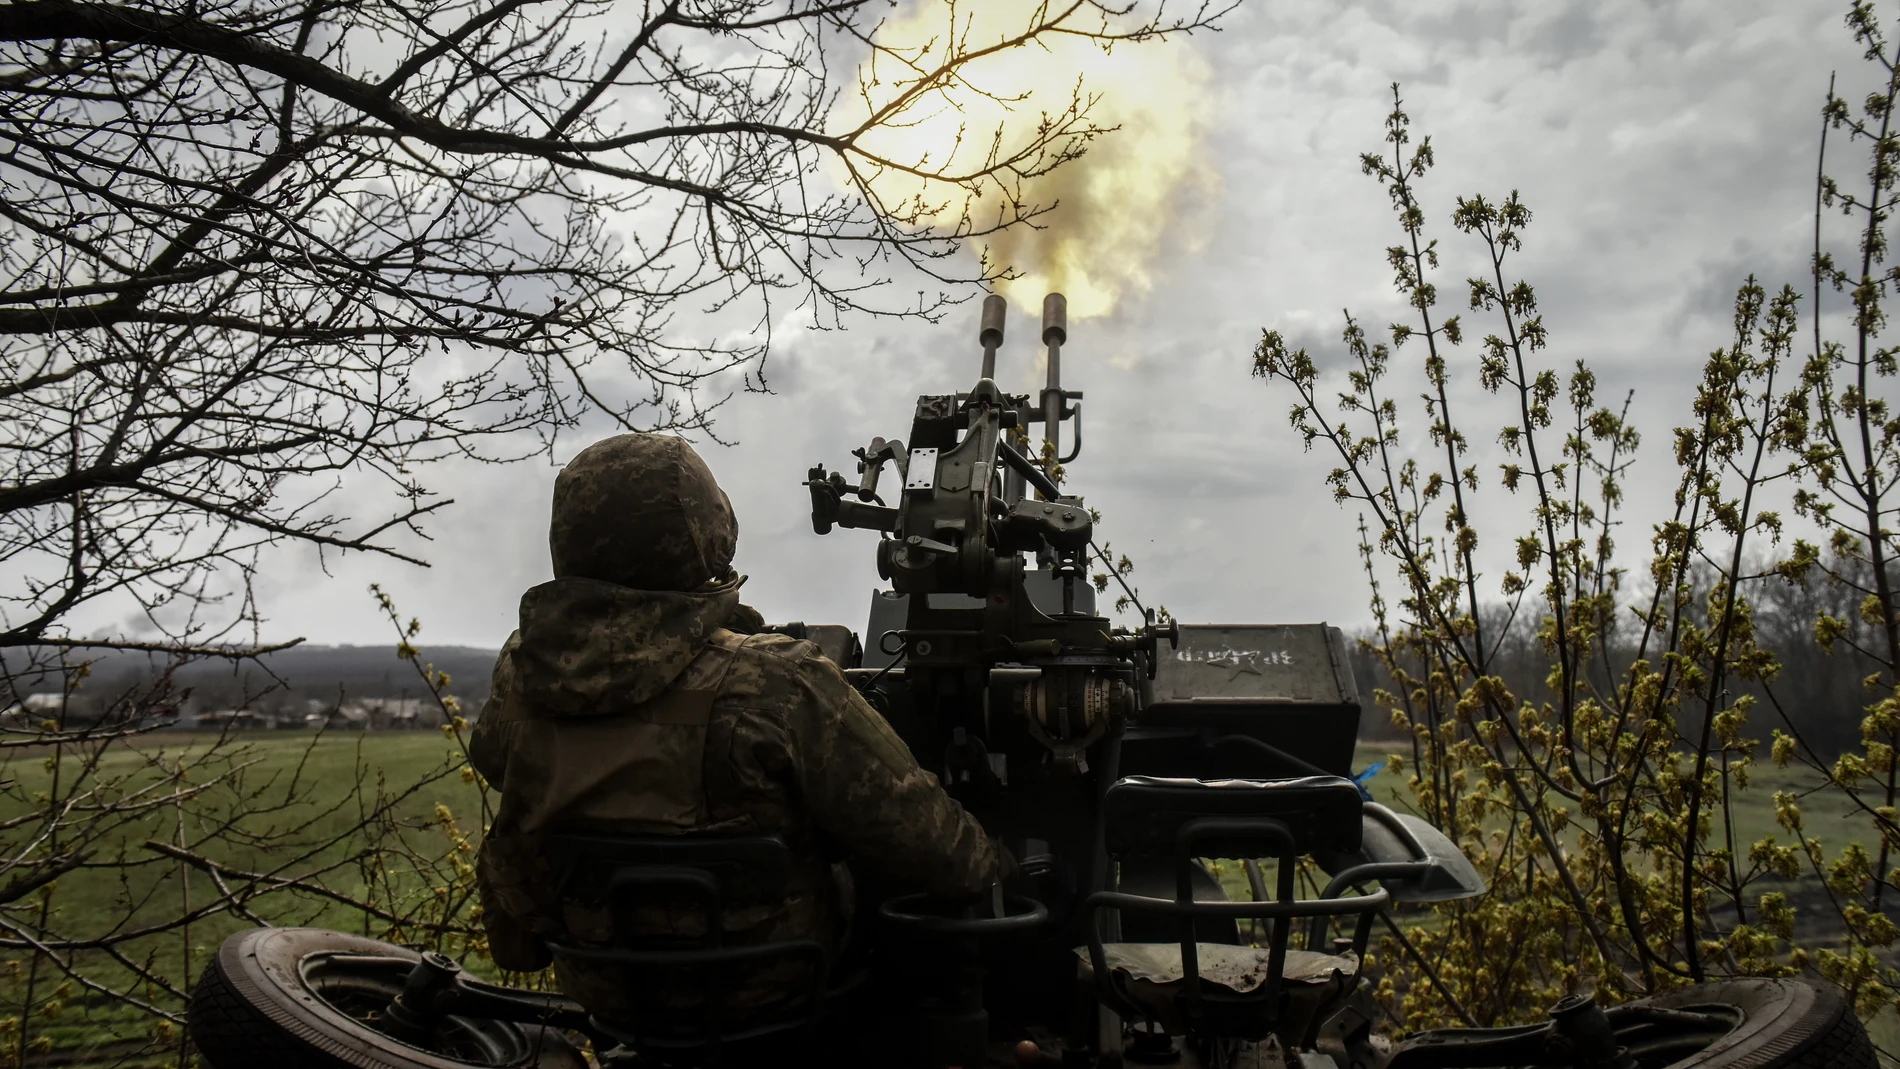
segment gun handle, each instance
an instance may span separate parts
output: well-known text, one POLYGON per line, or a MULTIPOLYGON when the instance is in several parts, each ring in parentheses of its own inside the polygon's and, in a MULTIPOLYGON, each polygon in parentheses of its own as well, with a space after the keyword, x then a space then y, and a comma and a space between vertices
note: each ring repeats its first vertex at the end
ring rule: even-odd
MULTIPOLYGON (((809 469, 807 483, 812 503, 812 521, 814 532, 822 536, 830 532, 838 516, 842 488, 834 484, 832 480, 826 478, 826 472, 822 464, 809 469)), ((838 483, 842 483, 841 477, 834 476, 838 483)))

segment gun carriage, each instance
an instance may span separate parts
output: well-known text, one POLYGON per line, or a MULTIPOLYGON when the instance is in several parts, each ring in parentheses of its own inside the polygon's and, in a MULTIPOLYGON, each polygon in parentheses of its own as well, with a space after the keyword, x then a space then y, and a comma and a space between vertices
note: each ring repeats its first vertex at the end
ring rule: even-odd
POLYGON ((815 532, 841 527, 878 531, 877 567, 890 588, 874 592, 861 665, 847 671, 919 758, 1020 862, 1006 894, 955 919, 917 897, 885 900, 878 911, 891 940, 924 948, 897 960, 933 963, 889 987, 931 993, 911 1007, 887 1007, 884 1016, 925 1041, 904 1055, 920 1066, 976 1065, 1027 1039, 1051 1064, 1114 1065, 1130 1058, 1225 1064, 1274 1035, 1283 1049, 1314 1049, 1323 1009, 1354 991, 1374 914, 1391 894, 1341 895, 1376 875, 1432 883, 1435 895, 1479 892, 1483 881, 1434 828, 1367 802, 1350 773, 1360 707, 1340 632, 1327 626, 1185 626, 1144 609, 1136 626, 1120 627, 1097 611, 1090 570, 1120 578, 1093 538, 1095 515, 1062 477, 1082 452, 1082 395, 1061 384, 1065 299, 1050 295, 1040 323, 1049 376, 1039 395, 1009 394, 995 380, 1005 303, 990 297, 981 320, 982 373, 967 393, 919 397, 907 442, 878 437, 857 452, 856 479, 814 466, 807 480, 815 532), (1297 902, 1293 878, 1299 857, 1322 854, 1346 877, 1325 901, 1297 902), (1256 901, 1231 902, 1204 858, 1242 858, 1256 901), (1378 857, 1362 857, 1366 813, 1382 823, 1378 857))
POLYGON ((1373 1034, 1376 1014, 1361 967, 1375 920, 1396 905, 1480 895, 1485 881, 1455 845, 1423 819, 1376 804, 1351 775, 1361 704, 1339 630, 1323 625, 1185 625, 1144 610, 1135 626, 1118 626, 1097 610, 1091 567, 1118 574, 1093 540, 1094 514, 1063 477, 1082 450, 1082 394, 1061 384, 1065 301, 1051 294, 1041 316, 1048 378, 1038 395, 1008 393, 997 383, 1005 304, 994 296, 983 303, 981 375, 967 392, 920 396, 906 440, 875 437, 855 452, 855 478, 815 465, 806 478, 814 532, 876 531, 875 563, 887 587, 873 593, 864 638, 841 626, 790 624, 775 629, 817 641, 946 788, 1012 853, 1015 871, 979 903, 936 901, 859 879, 860 923, 869 958, 835 962, 816 941, 720 946, 721 909, 783 888, 788 856, 778 838, 566 836, 551 843, 565 878, 619 909, 658 889, 700 902, 707 939, 694 945, 561 946, 556 951, 655 971, 721 969, 781 955, 809 962, 814 990, 771 1019, 728 1029, 715 1003, 686 1040, 591 1016, 571 1000, 476 981, 449 958, 315 929, 267 929, 232 937, 199 986, 191 1023, 209 1057, 244 1026, 299 1037, 300 1065, 580 1067, 570 1036, 585 1036, 604 1067, 755 1065, 762 1041, 819 1038, 826 1064, 931 1069, 993 1065, 1109 1069, 1133 1064, 1301 1069, 1442 1069, 1487 1066, 1659 1069, 1673 1065, 1872 1069, 1868 1039, 1837 991, 1796 981, 1750 980, 1702 985, 1604 1010, 1585 994, 1561 1000, 1541 1025, 1425 1031, 1395 1045, 1373 1034), (1209 858, 1239 859, 1248 894, 1232 899, 1209 858), (1298 894, 1302 858, 1325 875, 1317 894, 1298 894))

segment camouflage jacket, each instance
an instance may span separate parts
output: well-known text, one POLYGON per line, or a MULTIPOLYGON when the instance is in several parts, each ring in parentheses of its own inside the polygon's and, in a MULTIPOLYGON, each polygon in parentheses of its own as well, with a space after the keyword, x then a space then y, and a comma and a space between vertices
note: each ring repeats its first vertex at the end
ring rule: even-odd
MULTIPOLYGON (((476 767, 502 798, 477 866, 486 924, 497 964, 513 969, 539 969, 549 960, 537 937, 605 941, 611 924, 602 903, 562 899, 540 839, 556 829, 647 834, 781 832, 796 860, 786 900, 726 910, 729 943, 805 936, 838 942, 849 917, 849 879, 835 862, 845 858, 920 890, 949 896, 979 893, 994 877, 998 859, 981 828, 918 766, 901 740, 812 643, 772 634, 744 635, 723 625, 745 626, 735 582, 704 592, 642 591, 589 579, 565 578, 531 589, 522 600, 519 629, 504 646, 471 748, 476 767)), ((563 989, 597 1012, 622 1012, 629 979, 609 969, 556 959, 563 989)), ((642 919, 655 933, 688 934, 698 919, 661 912, 642 919)), ((781 973, 751 978, 740 1002, 769 1000, 772 986, 798 983, 781 973)))

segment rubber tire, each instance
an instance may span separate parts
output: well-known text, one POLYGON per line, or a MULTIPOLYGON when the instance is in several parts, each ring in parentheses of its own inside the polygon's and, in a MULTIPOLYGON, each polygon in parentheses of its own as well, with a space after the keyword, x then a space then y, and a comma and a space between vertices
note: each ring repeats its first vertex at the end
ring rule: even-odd
POLYGON ((1742 1009, 1745 1018, 1732 1032, 1696 1054, 1669 1065, 1674 1069, 1878 1069, 1876 1055, 1864 1027, 1840 989, 1831 984, 1795 979, 1736 979, 1706 983, 1636 1000, 1629 1004, 1674 1009, 1721 1003, 1742 1009))
MULTIPOLYGON (((1742 979, 1711 982, 1636 1000, 1623 1005, 1679 1009, 1716 1004, 1740 1008, 1744 1018, 1730 1033, 1695 1054, 1668 1064, 1666 1069, 1878 1069, 1876 1055, 1865 1029, 1838 988, 1830 984, 1786 979, 1742 979)), ((1248 1044, 1225 1062, 1226 1069, 1249 1069, 1270 1064, 1257 1044, 1248 1044)))
MULTIPOLYGON (((187 1029, 204 1063, 214 1069, 246 1069, 257 1065, 276 1069, 464 1069, 475 1064, 402 1045, 337 1011, 302 985, 298 965, 304 957, 316 953, 350 953, 421 958, 414 950, 346 933, 307 928, 260 928, 227 938, 203 973, 188 1006, 187 1029)), ((521 1026, 531 1038, 539 1031, 538 1056, 516 1064, 522 1069, 585 1069, 586 1062, 560 1032, 521 1026)))

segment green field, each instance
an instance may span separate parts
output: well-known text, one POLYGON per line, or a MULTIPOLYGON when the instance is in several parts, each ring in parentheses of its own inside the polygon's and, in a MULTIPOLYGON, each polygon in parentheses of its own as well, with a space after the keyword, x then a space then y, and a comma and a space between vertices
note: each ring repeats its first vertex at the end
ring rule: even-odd
MULTIPOLYGON (((220 746, 215 739, 167 731, 109 751, 92 774, 101 781, 125 780, 117 796, 183 761, 186 782, 205 788, 187 812, 163 806, 114 830, 93 865, 61 877, 47 902, 46 930, 61 938, 81 941, 178 917, 182 902, 200 908, 222 897, 211 875, 150 850, 146 840, 181 843, 233 869, 285 878, 313 878, 344 895, 415 901, 430 892, 423 877, 399 870, 374 881, 357 866, 337 864, 373 842, 398 836, 437 855, 452 848, 439 823, 437 806, 446 806, 473 832, 481 827, 479 792, 459 775, 460 753, 440 734, 422 732, 331 735, 256 733, 220 746), (366 811, 406 786, 432 776, 430 786, 390 802, 374 833, 354 834, 366 811), (251 810, 263 808, 221 829, 234 810, 251 810)), ((0 954, 0 1066, 24 1053, 26 1065, 177 1064, 176 1031, 61 974, 59 967, 15 949, 0 954)), ((179 999, 160 984, 185 990, 223 938, 253 923, 227 910, 117 947, 130 964, 87 949, 61 955, 75 972, 169 1011, 179 1011, 179 999)), ((278 890, 250 899, 246 908, 266 921, 376 932, 379 926, 345 905, 301 892, 278 890)), ((26 800, 54 783, 46 751, 18 751, 0 766, 0 778, 13 780, 0 821, 30 807, 26 800)), ((40 910, 34 899, 8 912, 10 923, 33 930, 40 910)), ((78 771, 80 757, 68 754, 59 767, 67 783, 78 771)), ((227 875, 224 886, 241 891, 248 883, 227 875)))
MULTIPOLYGON (((1797 795, 1806 834, 1822 842, 1829 858, 1854 841, 1877 850, 1878 842, 1869 818, 1841 791, 1825 788, 1822 778, 1812 770, 1794 766, 1778 768, 1764 762, 1748 769, 1748 787, 1732 789, 1728 823, 1716 818, 1708 847, 1719 850, 1731 845, 1746 874, 1751 845, 1770 837, 1780 846, 1793 845, 1798 839, 1777 824, 1774 798, 1779 791, 1797 795)), ((1833 913, 1820 880, 1806 868, 1797 880, 1788 881, 1767 873, 1747 882, 1742 896, 1752 917, 1760 895, 1773 891, 1783 892, 1796 911, 1796 936, 1806 944, 1832 943, 1841 933, 1839 918, 1833 913)), ((1376 799, 1402 812, 1415 811, 1406 782, 1410 771, 1402 775, 1384 771, 1369 784, 1376 799)), ((1360 746, 1355 765, 1362 768, 1385 758, 1398 744, 1360 746)), ((1558 840, 1574 850, 1583 828, 1575 823, 1557 834, 1558 840)), ((1712 909, 1727 910, 1719 896, 1712 898, 1712 909)), ((1720 798, 1705 803, 1719 806, 1720 798)))
MULTIPOLYGON (((431 785, 394 803, 378 834, 403 836, 425 854, 453 849, 438 820, 438 806, 447 806, 470 833, 480 828, 480 794, 458 773, 462 760, 454 744, 431 732, 326 736, 265 732, 239 739, 231 763, 221 763, 210 738, 171 733, 145 738, 136 749, 122 747, 99 764, 95 776, 136 781, 183 762, 203 779, 215 782, 187 820, 165 807, 112 833, 113 848, 94 859, 95 866, 64 875, 48 901, 47 931, 67 939, 82 939, 175 916, 183 896, 200 906, 219 897, 211 877, 145 847, 147 839, 195 844, 212 834, 214 821, 263 798, 273 805, 244 818, 203 846, 201 852, 234 869, 289 877, 318 873, 325 886, 348 895, 426 903, 432 878, 400 870, 374 885, 358 867, 336 863, 369 845, 370 836, 354 834, 366 805, 420 779, 435 777, 431 785)), ((22 1053, 28 1065, 178 1064, 177 1045, 151 1017, 73 984, 49 1003, 65 980, 56 967, 16 950, 0 952, 0 1066, 22 1053)), ((184 987, 226 936, 253 923, 226 911, 121 947, 134 966, 176 987, 184 987)), ((339 903, 280 890, 254 899, 248 906, 259 919, 378 933, 382 925, 339 903)), ((1736 795, 1738 846, 1774 831, 1773 793, 1809 786, 1793 773, 1758 769, 1751 788, 1736 795)), ((128 965, 84 950, 62 955, 75 971, 171 1011, 179 1002, 155 983, 139 983, 128 965)), ((53 782, 44 751, 18 751, 0 767, 12 810, 0 809, 0 822, 29 808, 27 799, 53 782)), ((1816 795, 1805 804, 1811 828, 1824 839, 1850 815, 1840 800, 1816 795)), ((1385 771, 1370 782, 1377 799, 1405 810, 1403 777, 1385 771)), ((33 900, 10 907, 8 922, 36 932, 37 909, 33 900)), ((1223 865, 1222 878, 1238 896, 1247 894, 1240 865, 1223 865)), ((1357 768, 1385 758, 1386 746, 1361 746, 1357 768)), ((78 758, 69 754, 60 765, 62 776, 73 776, 78 758)))

